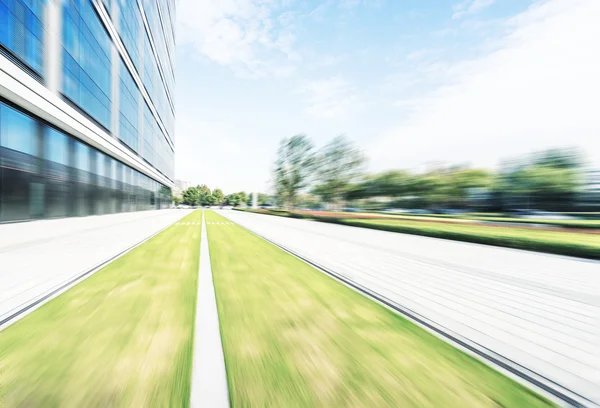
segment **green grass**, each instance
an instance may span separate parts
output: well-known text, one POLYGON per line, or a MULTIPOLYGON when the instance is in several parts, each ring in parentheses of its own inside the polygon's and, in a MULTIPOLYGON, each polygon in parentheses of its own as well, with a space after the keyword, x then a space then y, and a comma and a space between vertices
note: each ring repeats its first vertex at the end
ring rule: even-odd
MULTIPOLYGON (((192 345, 199 259, 200 225, 174 225, 105 267, 101 270, 0 333, 0 406, 13 407, 189 407, 192 345)), ((184 221, 201 221, 201 211, 185 216, 184 221)))
POLYGON ((347 219, 320 220, 348 225, 362 227, 448 239, 543 252, 595 259, 600 259, 600 234, 577 233, 566 231, 554 231, 509 227, 487 226, 467 224, 429 223, 415 221, 384 219, 347 219))
POLYGON ((567 230, 557 231, 529 228, 494 226, 467 223, 455 224, 445 222, 437 222, 433 219, 429 222, 417 221, 408 217, 396 217, 390 216, 377 219, 364 219, 352 218, 357 213, 346 213, 324 217, 288 212, 272 212, 268 210, 245 210, 247 211, 279 216, 309 219, 332 223, 403 233, 498 246, 593 259, 600 259, 600 234, 577 232, 567 230))
POLYGON ((462 220, 484 221, 497 222, 544 225, 550 227, 572 228, 591 229, 600 229, 600 220, 594 219, 569 219, 563 220, 541 219, 522 218, 512 217, 507 215, 495 214, 489 215, 474 213, 465 213, 463 214, 387 214, 395 217, 408 219, 412 218, 433 219, 462 220))
MULTIPOLYGON (((549 402, 396 314, 341 284, 237 225, 208 224, 208 236, 232 407, 534 407, 551 406, 549 402)), ((222 216, 206 211, 207 221, 225 221, 222 216)))

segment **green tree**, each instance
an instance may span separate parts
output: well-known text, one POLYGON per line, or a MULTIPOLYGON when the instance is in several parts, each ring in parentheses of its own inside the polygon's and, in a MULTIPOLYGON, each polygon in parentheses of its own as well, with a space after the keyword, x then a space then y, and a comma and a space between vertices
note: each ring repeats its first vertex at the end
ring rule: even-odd
POLYGON ((199 200, 201 205, 210 205, 206 203, 206 199, 211 193, 211 191, 206 184, 203 184, 196 187, 198 189, 199 193, 200 200, 199 200))
POLYGON ((227 205, 234 206, 234 207, 239 205, 243 202, 241 198, 245 198, 245 193, 235 193, 231 194, 226 197, 226 201, 227 205))
POLYGON ((225 197, 224 192, 223 194, 222 190, 217 188, 218 189, 213 190, 212 194, 216 200, 216 205, 221 205, 224 203, 225 197))
POLYGON ((197 187, 191 187, 189 188, 183 192, 183 202, 188 205, 193 206, 197 206, 200 202, 200 193, 197 187))
POLYGON ((239 204, 244 204, 247 202, 248 198, 248 196, 246 192, 242 191, 237 193, 239 198, 239 204))
POLYGON ((183 198, 178 196, 172 195, 171 194, 171 198, 174 205, 181 205, 179 204, 183 203, 183 198))
POLYGON ((337 136, 319 152, 318 159, 317 176, 320 183, 313 189, 313 193, 318 196, 324 201, 338 204, 350 187, 352 183, 357 181, 358 177, 362 174, 362 170, 365 159, 362 153, 344 136, 337 136))
POLYGON ((203 205, 214 206, 218 204, 218 201, 214 194, 210 194, 206 196, 204 200, 205 200, 205 204, 203 205))
POLYGON ((581 190, 583 182, 583 161, 579 151, 572 149, 552 149, 547 151, 537 152, 525 158, 505 162, 500 173, 496 179, 494 185, 494 191, 503 198, 504 205, 509 208, 535 208, 553 210, 564 210, 572 208, 575 202, 577 195, 581 190))
POLYGON ((300 134, 291 137, 282 139, 278 151, 274 171, 274 177, 276 194, 278 198, 286 207, 295 205, 298 193, 307 186, 314 167, 315 160, 313 144, 306 135, 300 134))

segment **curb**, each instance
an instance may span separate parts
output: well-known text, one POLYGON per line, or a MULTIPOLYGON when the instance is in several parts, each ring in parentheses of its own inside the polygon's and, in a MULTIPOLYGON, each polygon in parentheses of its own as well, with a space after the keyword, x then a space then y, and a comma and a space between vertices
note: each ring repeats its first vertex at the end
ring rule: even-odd
POLYGON ((195 320, 190 401, 191 408, 199 407, 226 408, 230 406, 228 385, 220 329, 212 272, 205 217, 203 211, 200 247, 200 259, 197 300, 195 320))

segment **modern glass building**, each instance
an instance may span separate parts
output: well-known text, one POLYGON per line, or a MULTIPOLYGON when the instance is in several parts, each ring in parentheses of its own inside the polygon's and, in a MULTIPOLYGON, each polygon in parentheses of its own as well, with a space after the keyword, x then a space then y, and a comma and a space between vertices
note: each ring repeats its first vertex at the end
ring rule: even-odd
POLYGON ((174 175, 174 100, 175 0, 0 0, 0 223, 41 218, 77 216, 163 208, 170 206, 174 175))

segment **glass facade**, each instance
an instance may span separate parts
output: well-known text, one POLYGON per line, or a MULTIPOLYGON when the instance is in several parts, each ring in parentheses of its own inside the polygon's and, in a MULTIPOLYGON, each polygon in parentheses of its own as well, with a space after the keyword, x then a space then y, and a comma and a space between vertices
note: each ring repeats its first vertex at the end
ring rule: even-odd
POLYGON ((28 115, 15 107, 0 102, 0 222, 17 221, 35 218, 48 218, 92 215, 170 207, 171 202, 170 189, 141 173, 82 142, 28 115))
POLYGON ((62 93, 104 127, 110 130, 111 120, 111 55, 112 45, 108 34, 89 0, 65 0, 63 10, 62 40, 63 44, 63 69, 62 74, 63 84, 62 93))
POLYGON ((43 66, 43 50, 44 32, 42 23, 45 0, 0 0, 0 44, 38 75, 42 76, 43 66))
POLYGON ((119 109, 120 113, 119 124, 119 139, 130 148, 136 152, 138 151, 138 118, 140 93, 131 75, 122 60, 120 62, 120 71, 119 102, 120 100, 119 109))
POLYGON ((0 95, 0 222, 113 213, 170 207, 170 186, 174 177, 174 67, 173 60, 175 48, 174 26, 175 0, 63 0, 59 2, 44 0, 0 0, 0 51, 28 74, 34 76, 44 85, 48 82, 47 73, 57 72, 54 87, 63 100, 101 128, 108 138, 112 138, 140 158, 144 165, 136 169, 126 164, 126 160, 118 150, 107 155, 74 136, 38 118, 0 95), (50 32, 58 32, 60 37, 58 55, 44 53, 54 43, 48 39, 50 32), (57 13, 49 13, 47 7, 56 7, 57 13), (148 176, 159 172, 163 177, 148 176), (54 20, 49 15, 59 15, 54 20))

